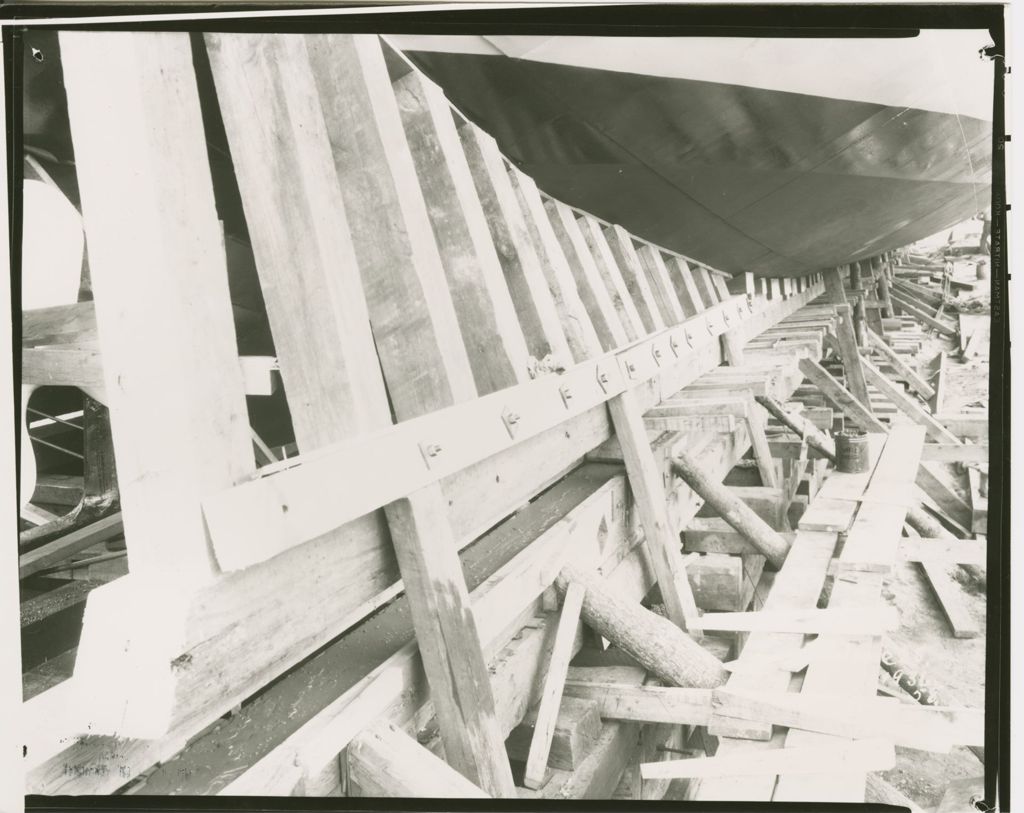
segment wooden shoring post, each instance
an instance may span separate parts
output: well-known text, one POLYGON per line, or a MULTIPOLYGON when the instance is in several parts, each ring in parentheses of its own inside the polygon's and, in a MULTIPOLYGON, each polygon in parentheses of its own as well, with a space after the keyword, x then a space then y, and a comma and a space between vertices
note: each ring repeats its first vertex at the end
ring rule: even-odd
POLYGON ((850 290, 856 293, 860 291, 862 286, 862 278, 860 262, 855 262, 850 264, 849 268, 850 270, 849 282, 850 282, 850 290))
POLYGON ((376 797, 423 798, 488 798, 487 794, 391 722, 380 722, 364 730, 353 739, 344 754, 351 795, 376 797))
POLYGON ((742 328, 734 328, 727 331, 720 336, 720 340, 724 359, 729 366, 736 367, 742 366, 744 361, 743 347, 744 345, 742 328))
POLYGON ((766 434, 764 417, 760 410, 755 396, 749 394, 744 402, 744 409, 748 432, 753 452, 762 481, 764 486, 774 488, 779 484, 774 461, 766 434))
POLYGON ((612 350, 625 344, 635 336, 630 336, 616 309, 615 303, 597 267, 572 209, 560 201, 549 199, 543 202, 548 218, 572 272, 581 299, 605 350, 612 350))
POLYGON ((878 295, 884 306, 884 315, 888 318, 894 318, 895 314, 890 294, 889 265, 884 263, 881 268, 881 272, 878 276, 878 295))
POLYGON ((614 259, 621 271, 627 287, 632 295, 639 314, 648 333, 663 329, 667 325, 677 324, 670 311, 665 315, 668 306, 663 302, 663 292, 650 280, 633 244, 631 237, 620 225, 603 226, 603 235, 614 259))
POLYGON ((699 616, 689 581, 682 563, 681 542, 669 519, 667 498, 663 483, 663 478, 652 451, 635 393, 631 389, 608 401, 609 412, 621 448, 636 506, 645 535, 668 618, 682 629, 689 630, 699 616))
POLYGON ((579 622, 585 591, 582 585, 570 582, 566 590, 552 649, 543 683, 534 730, 526 762, 523 783, 527 788, 536 789, 543 785, 547 776, 548 761, 557 717, 570 660, 573 654, 573 644, 579 622))
POLYGON ((67 82, 68 109, 89 258, 100 354, 132 575, 176 583, 184 589, 212 579, 219 569, 211 556, 199 504, 203 493, 247 479, 255 470, 223 248, 188 36, 170 33, 60 33, 60 43, 76 73, 67 82), (103 122, 116 119, 125 123, 115 139, 103 122), (153 415, 162 414, 161 431, 153 431, 153 415), (195 326, 183 334, 181 325, 195 326))
POLYGON ((469 121, 457 127, 491 236, 530 352, 538 361, 549 354, 566 365, 574 357, 557 309, 537 251, 531 240, 527 221, 497 145, 492 138, 469 121))
POLYGON ((785 540, 727 487, 711 479, 696 460, 677 446, 672 453, 672 470, 682 479, 734 528, 743 535, 777 568, 781 567, 786 557, 789 547, 785 540))
POLYGON ((936 391, 908 364, 891 348, 877 332, 869 329, 868 334, 869 345, 873 347, 885 358, 889 365, 901 375, 913 389, 925 398, 933 398, 936 391))
POLYGON ((662 314, 667 325, 679 324, 689 316, 695 315, 697 311, 693 309, 687 310, 684 305, 685 300, 680 296, 681 283, 677 285, 670 273, 662 255, 655 247, 642 243, 636 250, 637 256, 642 264, 651 288, 655 292, 662 309, 662 314))
POLYGON ((826 371, 821 365, 808 357, 799 360, 800 369, 813 384, 818 387, 826 398, 863 429, 870 432, 886 432, 885 428, 864 403, 826 371))
POLYGON ((826 289, 830 302, 837 307, 836 332, 843 358, 844 367, 850 385, 849 389, 870 413, 869 399, 865 377, 860 365, 860 356, 853 323, 853 315, 848 303, 843 287, 843 283, 838 267, 823 271, 826 289))
POLYGON ((447 503, 436 483, 386 507, 395 551, 410 606, 416 636, 428 681, 448 762, 473 783, 495 797, 515 798, 515 790, 502 736, 495 713, 494 698, 484 654, 455 543, 446 514, 447 503))
POLYGON ((509 167, 508 175, 520 205, 529 240, 532 244, 551 293, 568 344, 576 363, 601 354, 602 346, 591 319, 581 299, 566 257, 548 219, 544 206, 544 202, 534 180, 515 167, 509 167))
POLYGON ((953 337, 957 336, 957 330, 948 324, 937 319, 908 296, 896 290, 890 290, 891 300, 905 312, 942 334, 953 337))
POLYGON ((304 34, 304 44, 317 88, 362 284, 377 355, 399 421, 477 397, 474 377, 401 118, 379 38, 374 35, 304 34))
POLYGON ((802 438, 807 440, 807 444, 824 455, 831 461, 835 462, 835 447, 832 439, 820 431, 814 424, 802 417, 799 413, 789 412, 776 399, 766 396, 755 396, 756 401, 781 422, 802 438))
POLYGON ((667 259, 666 263, 680 299, 687 316, 691 316, 703 312, 706 308, 692 270, 685 260, 676 256, 672 256, 667 259))
POLYGON ((582 234, 596 269, 607 290, 622 324, 630 341, 640 338, 650 332, 641 318, 632 292, 635 288, 628 285, 620 267, 609 246, 601 229, 601 225, 591 214, 580 214, 576 218, 578 228, 582 234))
POLYGON ((566 564, 560 572, 555 584, 563 595, 571 582, 579 583, 586 590, 581 613, 584 623, 632 657, 639 664, 669 685, 682 687, 713 688, 723 683, 728 675, 718 659, 667 618, 644 608, 640 603, 629 598, 607 583, 598 573, 566 564))
POLYGON ((529 353, 490 233, 484 213, 448 102, 440 88, 417 71, 411 71, 393 84, 400 114, 455 307, 464 343, 467 349, 478 391, 481 395, 528 381, 529 353))

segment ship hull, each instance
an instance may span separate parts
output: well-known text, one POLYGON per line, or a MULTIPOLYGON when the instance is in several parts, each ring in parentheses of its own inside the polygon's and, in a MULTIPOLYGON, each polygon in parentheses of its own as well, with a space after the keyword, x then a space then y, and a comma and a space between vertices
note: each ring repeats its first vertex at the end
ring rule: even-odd
POLYGON ((749 271, 762 276, 793 275, 860 259, 913 242, 982 211, 990 204, 991 122, 962 114, 672 76, 654 76, 490 54, 406 49, 407 56, 441 86, 457 108, 497 138, 501 149, 550 195, 624 227, 650 241, 731 273, 749 271))

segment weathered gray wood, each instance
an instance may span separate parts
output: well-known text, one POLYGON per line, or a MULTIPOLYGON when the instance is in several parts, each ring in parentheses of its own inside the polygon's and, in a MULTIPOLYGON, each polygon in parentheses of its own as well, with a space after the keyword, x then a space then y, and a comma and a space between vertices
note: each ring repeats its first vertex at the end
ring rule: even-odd
POLYGON ((727 488, 709 478, 695 459, 677 447, 672 458, 673 471, 679 476, 734 528, 748 538, 760 552, 768 558, 776 567, 781 567, 789 548, 785 540, 727 488))
POLYGON ((345 755, 351 796, 414 798, 488 798, 487 794, 392 723, 382 722, 364 730, 350 743, 345 755))
POLYGON ((839 269, 835 268, 824 271, 824 279, 827 293, 830 300, 837 308, 836 325, 836 333, 842 353, 844 364, 851 391, 860 402, 866 405, 869 401, 866 382, 860 366, 860 357, 853 322, 853 314, 847 302, 839 269))
POLYGON ((564 565, 556 583, 563 594, 570 582, 579 582, 586 588, 582 616, 585 623, 631 656, 644 667, 670 685, 685 687, 710 688, 721 684, 728 677, 720 662, 668 619, 643 608, 639 603, 628 599, 603 581, 596 573, 586 571, 573 565, 564 565))
POLYGON ((389 505, 386 510, 396 553, 410 607, 448 762, 468 779, 493 796, 515 798, 511 771, 504 749, 504 740, 495 716, 494 697, 480 639, 447 516, 447 504, 437 485, 389 505))
POLYGON ((478 391, 482 395, 529 380, 527 347, 490 233, 448 102, 441 90, 417 71, 411 71, 393 84, 399 110, 434 234, 478 391))
POLYGON ((856 396, 833 377, 819 364, 811 359, 805 358, 800 360, 799 365, 802 372, 819 388, 826 398, 863 429, 870 432, 886 432, 885 427, 871 412, 869 408, 856 396))

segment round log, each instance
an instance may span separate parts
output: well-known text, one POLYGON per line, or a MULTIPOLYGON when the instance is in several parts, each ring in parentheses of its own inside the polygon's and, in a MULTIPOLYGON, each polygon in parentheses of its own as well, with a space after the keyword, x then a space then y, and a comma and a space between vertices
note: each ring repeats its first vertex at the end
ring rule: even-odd
POLYGON ((670 686, 704 688, 714 688, 724 683, 728 676, 720 661, 668 619, 644 608, 640 603, 622 595, 607 584, 599 574, 569 565, 564 565, 556 581, 556 587, 563 596, 570 582, 580 583, 586 589, 581 615, 585 624, 627 653, 646 669, 670 686))
POLYGON ((819 430, 815 425, 798 414, 789 412, 774 398, 767 396, 755 396, 755 400, 772 415, 791 430, 802 437, 806 437, 809 445, 835 463, 836 457, 834 441, 819 430))
POLYGON ((698 494, 732 527, 746 538, 777 568, 781 567, 789 550, 786 541, 728 488, 708 477, 699 462, 682 450, 677 449, 672 458, 672 470, 680 477, 698 494))

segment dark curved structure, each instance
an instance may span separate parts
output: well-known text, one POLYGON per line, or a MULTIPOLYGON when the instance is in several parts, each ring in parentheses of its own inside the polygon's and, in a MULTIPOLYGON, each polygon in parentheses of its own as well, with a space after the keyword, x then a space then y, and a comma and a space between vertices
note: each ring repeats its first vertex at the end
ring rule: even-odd
POLYGON ((437 83, 462 112, 496 137, 502 150, 551 195, 625 227, 651 241, 729 272, 751 271, 762 276, 793 275, 864 258, 914 242, 989 207, 992 123, 963 115, 691 79, 643 75, 492 54, 407 50, 405 54, 437 83))

